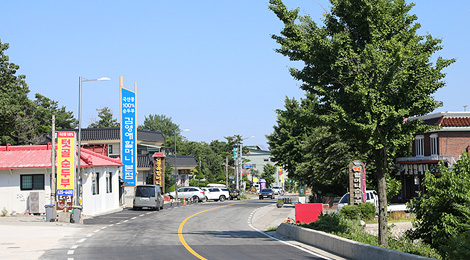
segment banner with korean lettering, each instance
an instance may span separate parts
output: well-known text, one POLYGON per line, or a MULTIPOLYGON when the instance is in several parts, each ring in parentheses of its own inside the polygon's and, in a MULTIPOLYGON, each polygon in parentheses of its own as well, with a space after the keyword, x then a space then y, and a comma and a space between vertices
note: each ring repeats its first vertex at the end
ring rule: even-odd
POLYGON ((57 195, 74 195, 74 183, 75 161, 75 131, 58 131, 58 142, 57 165, 57 195))
POLYGON ((127 184, 124 186, 135 186, 136 184, 137 156, 136 153, 137 152, 136 125, 136 93, 125 88, 121 87, 121 140, 122 162, 123 179, 127 184))

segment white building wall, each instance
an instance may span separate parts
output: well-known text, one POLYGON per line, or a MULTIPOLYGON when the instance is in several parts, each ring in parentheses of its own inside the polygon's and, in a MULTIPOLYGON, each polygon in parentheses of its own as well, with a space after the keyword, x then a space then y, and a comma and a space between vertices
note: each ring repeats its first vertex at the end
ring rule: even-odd
POLYGON ((0 169, 0 213, 4 208, 8 211, 8 215, 15 211, 18 214, 23 214, 30 211, 29 206, 29 197, 31 192, 42 192, 39 194, 43 194, 43 203, 39 207, 43 210, 45 205, 50 204, 51 188, 50 184, 51 178, 51 174, 50 169, 29 169, 14 169, 10 170, 0 169), (44 179, 45 183, 44 190, 21 190, 20 185, 20 174, 44 174, 44 179))
POLYGON ((119 172, 118 167, 93 167, 89 168, 82 168, 83 173, 83 182, 82 186, 83 190, 83 206, 82 213, 85 215, 89 215, 93 216, 119 209, 119 172), (101 173, 100 174, 99 179, 99 194, 93 195, 92 186, 92 173, 97 172, 101 173), (107 193, 106 188, 106 175, 107 173, 111 174, 112 188, 112 193, 107 193), (84 177, 88 174, 87 178, 84 177))

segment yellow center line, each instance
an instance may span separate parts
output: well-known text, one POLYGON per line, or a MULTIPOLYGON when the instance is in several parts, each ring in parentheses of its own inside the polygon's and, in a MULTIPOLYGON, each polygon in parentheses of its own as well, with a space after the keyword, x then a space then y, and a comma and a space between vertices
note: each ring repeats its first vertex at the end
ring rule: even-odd
POLYGON ((187 221, 193 217, 202 213, 212 210, 228 206, 235 205, 233 204, 227 204, 229 205, 218 206, 220 207, 215 207, 210 209, 204 210, 190 216, 183 221, 180 225, 178 231, 178 236, 181 242, 186 249, 192 254, 198 258, 202 260, 208 260, 197 253, 188 245, 184 239, 182 231, 183 231, 183 227, 186 222, 187 221))

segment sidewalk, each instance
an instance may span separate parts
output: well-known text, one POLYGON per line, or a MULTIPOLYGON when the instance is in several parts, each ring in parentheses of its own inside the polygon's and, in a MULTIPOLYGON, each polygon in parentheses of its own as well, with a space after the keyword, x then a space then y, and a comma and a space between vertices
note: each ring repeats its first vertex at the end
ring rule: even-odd
POLYGON ((17 215, 16 216, 0 217, 0 228, 1 232, 0 241, 0 255, 2 259, 38 259, 45 251, 56 248, 59 244, 59 240, 67 236, 70 236, 79 231, 88 227, 71 223, 49 222, 45 222, 45 219, 41 216, 17 215))

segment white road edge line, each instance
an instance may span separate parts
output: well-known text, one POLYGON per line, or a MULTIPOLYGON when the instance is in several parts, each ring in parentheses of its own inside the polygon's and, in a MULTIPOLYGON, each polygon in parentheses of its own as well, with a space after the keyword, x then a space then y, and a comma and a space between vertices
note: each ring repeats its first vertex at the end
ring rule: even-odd
MULTIPOLYGON (((256 231, 272 239, 285 244, 293 247, 305 252, 324 259, 333 260, 333 259, 326 257, 322 255, 306 249, 296 245, 291 244, 287 242, 276 238, 271 236, 266 233, 259 230, 253 226, 251 222, 251 217, 250 219, 249 226, 256 231)), ((251 212, 254 214, 259 208, 251 212)))
POLYGON ((138 217, 133 217, 130 219, 136 219, 138 217))
POLYGON ((74 254, 74 250, 68 250, 67 254, 69 255, 74 254))
POLYGON ((79 246, 77 245, 75 245, 71 247, 71 249, 75 249, 79 246))
POLYGON ((79 239, 81 240, 77 241, 77 243, 81 243, 85 241, 86 239, 87 238, 82 238, 84 239, 79 239))

